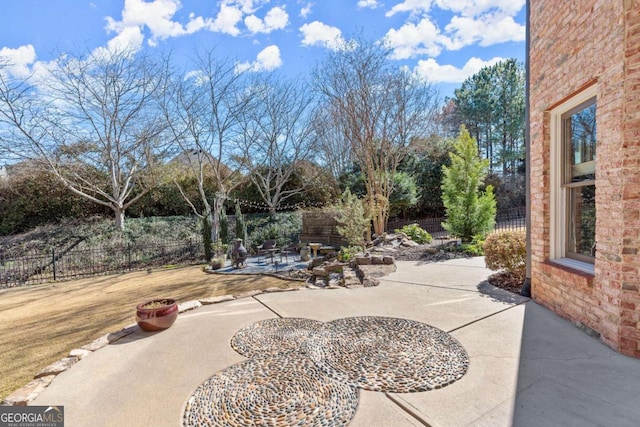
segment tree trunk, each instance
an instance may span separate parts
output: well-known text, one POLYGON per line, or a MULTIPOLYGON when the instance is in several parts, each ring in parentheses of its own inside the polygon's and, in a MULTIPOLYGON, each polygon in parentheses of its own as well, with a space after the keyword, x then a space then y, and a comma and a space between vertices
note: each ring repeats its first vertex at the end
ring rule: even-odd
POLYGON ((112 207, 113 210, 115 215, 115 224, 116 228, 120 231, 124 231, 125 227, 125 211, 123 208, 117 207, 112 207))
POLYGON ((224 196, 216 195, 214 200, 214 204, 211 221, 212 224, 211 231, 212 240, 214 243, 218 241, 219 237, 220 223, 220 213, 223 208, 224 210, 224 200, 225 200, 224 196))

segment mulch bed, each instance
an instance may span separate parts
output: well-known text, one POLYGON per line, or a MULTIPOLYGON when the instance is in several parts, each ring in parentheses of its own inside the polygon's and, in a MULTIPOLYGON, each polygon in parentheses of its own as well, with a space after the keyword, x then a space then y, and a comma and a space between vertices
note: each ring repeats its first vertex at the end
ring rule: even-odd
POLYGON ((524 278, 520 275, 515 274, 510 272, 499 272, 490 276, 488 280, 490 284, 497 287, 519 295, 524 281, 524 278))

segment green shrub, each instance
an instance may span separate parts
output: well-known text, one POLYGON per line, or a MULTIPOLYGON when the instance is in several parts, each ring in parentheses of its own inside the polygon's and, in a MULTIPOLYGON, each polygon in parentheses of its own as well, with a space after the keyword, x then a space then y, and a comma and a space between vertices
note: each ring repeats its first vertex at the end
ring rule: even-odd
POLYGON ((404 225, 401 229, 395 229, 396 234, 400 232, 405 234, 415 242, 421 244, 430 243, 432 240, 432 236, 428 232, 423 229, 417 224, 404 225))
POLYGON ((473 256, 480 256, 484 255, 484 249, 485 237, 482 235, 475 235, 470 243, 464 243, 460 246, 461 251, 473 256))
POLYGON ((365 234, 368 229, 370 219, 365 213, 365 206, 362 200, 361 200, 347 188, 342 194, 340 201, 331 208, 327 208, 327 212, 335 211, 335 218, 340 225, 336 226, 337 231, 350 245, 361 246, 365 246, 365 234))
POLYGON ((488 172, 489 166, 489 160, 479 158, 476 143, 464 126, 461 126, 459 136, 454 144, 454 152, 450 152, 451 166, 443 166, 442 195, 442 200, 446 210, 446 222, 442 223, 443 228, 453 236, 460 237, 463 243, 469 243, 474 236, 480 234, 485 235, 493 229, 495 223, 496 209, 496 203, 492 185, 487 185, 484 191, 480 191, 488 172))
POLYGON ((363 248, 358 246, 352 246, 346 247, 342 246, 338 254, 338 260, 341 262, 349 262, 354 259, 357 254, 363 251, 363 248))
POLYGON ((484 246, 485 260, 487 267, 493 270, 499 270, 503 269, 516 274, 524 276, 526 265, 526 240, 525 233, 520 231, 507 231, 503 232, 490 234, 486 239, 484 246))
POLYGON ((245 243, 245 247, 255 247, 261 244, 266 240, 271 239, 275 239, 278 246, 283 247, 287 246, 290 242, 297 240, 302 227, 302 217, 300 212, 278 212, 273 220, 268 214, 252 214, 246 215, 246 224, 248 235, 247 237, 248 243, 245 243))

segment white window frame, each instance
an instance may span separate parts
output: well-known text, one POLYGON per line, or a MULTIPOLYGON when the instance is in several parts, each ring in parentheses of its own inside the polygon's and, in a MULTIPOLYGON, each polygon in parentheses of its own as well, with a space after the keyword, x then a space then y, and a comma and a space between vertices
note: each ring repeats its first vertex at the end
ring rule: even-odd
POLYGON ((597 100, 597 85, 594 84, 550 110, 550 193, 551 197, 550 204, 550 261, 594 275, 594 264, 565 257, 567 232, 566 234, 568 209, 567 196, 567 188, 562 188, 564 165, 562 125, 562 115, 595 97, 597 100))

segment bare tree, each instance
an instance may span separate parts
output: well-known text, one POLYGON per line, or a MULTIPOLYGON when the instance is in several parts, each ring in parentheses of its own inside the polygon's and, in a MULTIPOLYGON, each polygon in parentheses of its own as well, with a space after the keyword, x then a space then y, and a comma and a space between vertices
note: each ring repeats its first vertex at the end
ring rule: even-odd
POLYGON ((242 133, 238 136, 242 149, 242 160, 247 174, 265 203, 273 218, 279 205, 289 198, 304 191, 307 186, 313 182, 314 176, 305 174, 306 181, 295 187, 288 187, 288 183, 298 168, 310 158, 315 141, 312 126, 313 93, 303 81, 289 81, 266 78, 259 78, 253 83, 251 91, 252 103, 241 115, 242 133))
POLYGON ((339 50, 332 52, 314 72, 316 87, 330 106, 335 127, 342 132, 344 140, 348 141, 354 157, 364 174, 368 203, 375 233, 379 234, 384 232, 389 212, 389 197, 393 189, 393 176, 412 139, 426 137, 432 130, 433 117, 437 106, 437 93, 430 85, 405 70, 395 67, 390 60, 391 50, 379 43, 359 38, 344 44, 339 50))
POLYGON ((238 167, 234 167, 233 161, 238 155, 235 136, 239 130, 238 118, 241 111, 248 109, 249 99, 245 90, 244 74, 237 71, 234 62, 218 60, 214 55, 214 51, 208 51, 198 56, 195 70, 183 75, 175 75, 164 94, 162 103, 167 123, 171 131, 182 150, 184 162, 196 180, 203 210, 199 211, 194 202, 187 197, 185 191, 176 183, 196 216, 209 221, 211 225, 211 237, 213 242, 218 241, 220 213, 224 206, 224 202, 228 195, 241 181, 241 175, 238 167), (212 177, 217 190, 212 205, 205 192, 205 180, 208 174, 212 177))
POLYGON ((339 113, 338 109, 333 107, 330 102, 318 108, 314 117, 313 126, 317 141, 317 145, 316 162, 326 168, 335 178, 339 178, 341 174, 349 170, 353 165, 353 159, 351 147, 348 141, 345 140, 343 131, 340 126, 341 122, 338 118, 339 113))
POLYGON ((125 210, 152 187, 154 180, 154 168, 165 154, 164 121, 153 100, 162 83, 164 75, 161 65, 153 62, 147 57, 127 51, 111 52, 99 49, 83 58, 61 55, 57 61, 40 75, 21 80, 7 72, 0 72, 0 119, 2 126, 0 141, 2 148, 12 156, 29 161, 53 172, 71 192, 114 210, 116 227, 124 230, 125 210))

